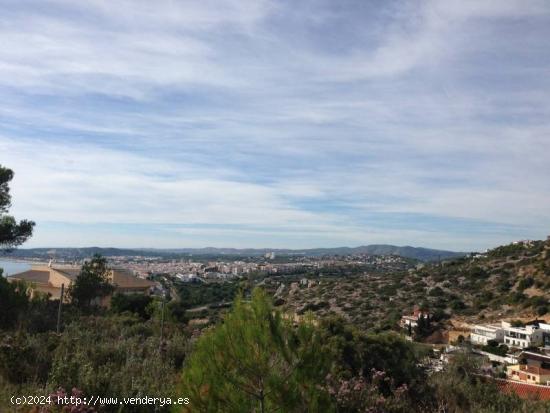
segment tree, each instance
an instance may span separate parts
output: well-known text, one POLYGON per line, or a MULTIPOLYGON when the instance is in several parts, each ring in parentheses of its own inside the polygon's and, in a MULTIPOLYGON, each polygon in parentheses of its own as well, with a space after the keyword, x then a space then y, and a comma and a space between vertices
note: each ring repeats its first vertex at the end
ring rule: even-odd
POLYGON ((17 323, 21 313, 27 308, 29 302, 28 287, 22 282, 17 282, 9 283, 3 276, 3 271, 0 267, 0 329, 6 329, 15 326, 17 323))
POLYGON ((35 223, 28 220, 23 220, 18 223, 13 216, 7 215, 6 214, 11 206, 11 199, 9 183, 13 178, 14 174, 12 170, 4 167, 0 165, 0 249, 10 249, 20 245, 26 241, 32 234, 35 223))
POLYGON ((253 292, 251 303, 245 303, 241 297, 237 299, 231 312, 224 318, 223 323, 205 334, 199 339, 183 373, 183 383, 182 394, 188 395, 192 401, 192 412, 280 412, 331 411, 331 404, 327 391, 322 388, 329 366, 321 350, 320 334, 311 320, 301 321, 295 326, 275 308, 262 290, 256 288, 253 292))
MULTIPOLYGON (((13 178, 13 171, 0 165, 0 250, 7 249, 20 245, 30 237, 34 226, 34 222, 25 220, 22 221, 18 224, 12 216, 6 215, 11 205, 11 197, 9 191, 9 183, 13 178)), ((16 324, 20 313, 27 307, 29 299, 26 286, 22 283, 9 283, 3 276, 3 271, 0 267, 0 328, 9 328, 16 324)))
POLYGON ((150 304, 152 300, 150 296, 138 294, 139 295, 128 295, 120 293, 115 293, 111 301, 111 310, 116 313, 129 312, 134 313, 145 319, 149 318, 149 314, 147 314, 147 308, 150 304))
POLYGON ((330 349, 332 368, 328 381, 330 393, 334 395, 338 404, 338 412, 348 413, 371 412, 399 412, 418 411, 412 407, 417 407, 429 398, 429 390, 426 385, 426 373, 419 363, 426 355, 425 350, 421 347, 402 339, 399 335, 389 332, 378 334, 368 334, 338 317, 331 316, 320 320, 320 327, 323 333, 322 343, 330 349), (396 408, 408 400, 410 404, 408 408, 404 407, 396 408))
POLYGON ((457 354, 444 371, 433 374, 429 378, 437 408, 432 411, 455 413, 472 412, 501 413, 524 412, 548 412, 547 406, 543 402, 522 400, 515 395, 507 394, 498 388, 495 382, 479 375, 481 364, 469 354, 457 354))
POLYGON ((429 315, 420 315, 417 321, 417 325, 414 329, 414 335, 419 339, 425 338, 429 336, 433 331, 433 328, 431 324, 431 320, 429 315))
POLYGON ((84 264, 78 276, 73 284, 69 288, 68 293, 73 303, 82 309, 89 309, 96 299, 104 297, 108 295, 113 291, 114 287, 109 281, 109 274, 111 270, 108 267, 106 258, 96 253, 92 259, 84 264))

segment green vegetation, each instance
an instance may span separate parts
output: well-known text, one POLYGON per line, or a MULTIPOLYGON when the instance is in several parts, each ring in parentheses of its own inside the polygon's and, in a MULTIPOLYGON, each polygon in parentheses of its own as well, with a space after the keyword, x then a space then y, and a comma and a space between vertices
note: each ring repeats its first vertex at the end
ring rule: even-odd
POLYGON ((92 259, 84 263, 79 275, 68 290, 68 295, 75 306, 82 310, 89 310, 91 306, 96 306, 100 304, 100 300, 110 294, 115 289, 108 279, 109 269, 107 264, 107 260, 99 255, 94 255, 92 259))
POLYGON ((5 329, 15 326, 19 321, 18 319, 20 314, 27 308, 28 302, 27 287, 22 283, 9 283, 3 275, 3 271, 0 267, 0 329, 5 329))
POLYGON ((231 302, 235 297, 239 289, 239 285, 234 282, 227 282, 225 283, 210 283, 206 284, 192 283, 178 283, 176 288, 178 293, 179 300, 188 308, 222 302, 231 302))
MULTIPOLYGON (((60 388, 69 389, 78 388, 86 395, 95 395, 103 397, 136 397, 143 394, 158 397, 174 396, 177 377, 187 351, 187 334, 176 325, 166 324, 164 333, 165 341, 160 347, 158 320, 144 321, 134 316, 85 316, 68 324, 61 336, 51 332, 32 334, 17 331, 3 332, 0 339, 0 411, 8 411, 8 396, 33 394, 40 395, 48 394, 60 388)), ((102 412, 150 412, 151 406, 136 407, 120 410, 116 408, 103 407, 102 412)))
POLYGON ((505 344, 500 344, 499 346, 499 343, 493 340, 489 340, 487 344, 488 345, 483 346, 481 350, 503 357, 508 353, 509 349, 505 344))
POLYGON ((238 298, 231 313, 226 316, 223 323, 213 330, 205 333, 197 343, 184 372, 182 394, 189 394, 192 401, 189 411, 198 412, 215 412, 282 411, 289 412, 320 411, 329 401, 329 393, 318 387, 328 372, 328 366, 322 357, 320 336, 311 321, 300 322, 296 328, 270 305, 263 291, 256 289, 249 304, 238 298))
MULTIPOLYGON (((18 283, 10 284, 4 278, 0 278, 0 304, 10 310, 10 322, 3 322, 0 331, 0 411, 11 411, 12 407, 8 403, 10 396, 37 395, 47 395, 62 388, 100 397, 135 397, 146 395, 153 397, 175 397, 176 383, 187 353, 189 338, 192 333, 178 317, 177 306, 166 305, 164 321, 160 321, 163 313, 157 310, 159 302, 144 296, 116 296, 112 299, 117 304, 109 311, 96 307, 81 308, 78 304, 70 303, 63 306, 63 321, 61 334, 55 334, 59 301, 39 294, 30 297, 24 285, 18 283)), ((100 408, 100 412, 149 412, 152 406, 110 407, 100 408)), ((156 411, 168 411, 167 407, 156 411)), ((90 413, 96 410, 81 410, 90 413)))
POLYGON ((291 323, 277 310, 273 308, 266 294, 256 289, 249 304, 239 298, 223 323, 202 335, 195 345, 183 371, 181 393, 190 395, 192 405, 182 408, 183 412, 264 412, 273 411, 296 412, 337 412, 348 413, 371 412, 484 412, 488 413, 537 412, 550 412, 550 407, 542 402, 520 400, 516 397, 501 393, 493 383, 476 374, 480 366, 473 360, 464 355, 458 355, 445 371, 429 375, 422 364, 431 351, 417 344, 406 342, 394 333, 366 334, 338 317, 325 318, 317 325, 310 317, 291 323))
MULTIPOLYGON (((550 265, 550 241, 533 241, 535 242, 513 244, 490 251, 484 256, 457 258, 437 264, 428 264, 407 270, 396 270, 389 273, 371 273, 341 277, 333 276, 309 278, 317 282, 310 288, 299 287, 291 292, 288 288, 278 298, 285 310, 300 314, 309 309, 321 317, 339 314, 357 326, 374 331, 399 330, 397 323, 401 315, 411 313, 414 307, 426 307, 434 316, 431 331, 427 329, 419 336, 429 341, 437 341, 438 331, 450 328, 446 320, 455 317, 465 318, 472 322, 498 320, 504 317, 534 318, 548 314, 550 307, 550 283, 546 272, 550 265)), ((297 280, 287 277, 277 279, 287 285, 297 280)), ((267 286, 273 293, 279 285, 267 286)))
MULTIPOLYGON (((228 412, 273 411, 296 412, 312 411, 353 413, 366 412, 487 412, 550 411, 543 402, 525 401, 501 393, 490 382, 475 375, 479 368, 469 358, 457 357, 444 372, 429 374, 423 366, 432 351, 422 345, 408 342, 393 332, 375 334, 362 331, 341 317, 333 316, 315 320, 310 312, 301 319, 288 318, 281 310, 274 308, 265 290, 255 289, 249 302, 240 297, 218 325, 203 332, 196 341, 190 340, 192 330, 166 315, 162 333, 158 300, 116 299, 117 307, 91 315, 81 313, 74 307, 62 333, 58 335, 49 330, 39 331, 28 322, 2 331, 0 342, 0 411, 7 409, 10 395, 47 394, 62 388, 88 395, 112 397, 134 397, 145 394, 154 397, 189 397, 192 402, 181 411, 198 412, 228 412)), ((99 412, 150 412, 152 406, 112 407, 104 406, 99 412)), ((22 311, 32 319, 32 307, 43 305, 44 301, 28 300, 22 311)), ((55 313, 55 306, 42 307, 43 314, 55 313)), ((490 342, 491 350, 497 354, 504 349, 490 342)), ((157 408, 160 413, 169 408, 157 408)))
POLYGON ((11 205, 11 199, 9 183, 13 178, 14 174, 12 170, 0 165, 0 249, 9 249, 20 245, 26 241, 32 234, 34 225, 34 222, 27 220, 22 220, 18 224, 15 218, 9 215, 6 215, 11 205))
POLYGON ((150 306, 153 301, 152 297, 144 295, 128 295, 119 293, 115 293, 111 300, 111 310, 116 313, 123 313, 127 312, 135 314, 144 319, 149 319, 151 315, 151 311, 150 306))
MULTIPOLYGON (((263 279, 255 273, 241 283, 177 284, 171 300, 157 297, 113 295, 110 310, 98 306, 98 300, 111 294, 106 260, 98 255, 84 265, 81 273, 68 292, 71 302, 63 305, 61 332, 56 332, 57 312, 60 302, 39 294, 31 295, 25 283, 9 283, 0 275, 0 411, 14 411, 10 396, 61 394, 107 397, 189 397, 190 405, 181 407, 182 412, 261 412, 394 413, 417 412, 479 413, 550 412, 550 404, 503 394, 489 378, 480 375, 480 364, 460 352, 443 371, 434 372, 427 369, 434 360, 430 346, 409 342, 394 332, 401 315, 415 306, 433 315, 419 320, 413 337, 433 342, 449 317, 489 317, 504 311, 542 315, 548 311, 549 242, 538 242, 500 247, 481 258, 464 257, 441 264, 368 273, 344 266, 312 271, 306 274, 314 283, 299 284, 293 275, 263 279), (201 331, 188 323, 190 314, 209 315, 210 325, 201 331), (220 304, 236 298, 230 311, 223 313, 220 304), (277 289, 285 292, 277 298, 278 308, 273 305, 271 295, 277 289), (262 283, 251 294, 247 294, 255 283, 262 283)), ((110 405, 94 407, 58 406, 18 406, 17 413, 134 413, 179 411, 168 406, 110 405)), ((0 246, 15 246, 31 234, 32 222, 17 223, 4 217, 0 226, 0 246)), ((10 171, 0 167, 0 213, 5 212, 10 201, 7 184, 13 175, 10 171)), ((483 350, 504 356, 507 347, 491 341, 483 350)))

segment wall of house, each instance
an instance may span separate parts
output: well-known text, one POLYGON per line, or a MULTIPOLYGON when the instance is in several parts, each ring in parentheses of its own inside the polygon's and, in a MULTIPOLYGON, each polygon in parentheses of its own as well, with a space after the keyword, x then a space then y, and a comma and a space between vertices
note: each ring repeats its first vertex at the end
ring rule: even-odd
POLYGON ((47 268, 50 272, 50 273, 49 279, 52 286, 56 287, 61 288, 61 285, 64 284, 66 289, 68 287, 71 282, 71 280, 65 276, 61 274, 55 270, 51 268, 47 268))

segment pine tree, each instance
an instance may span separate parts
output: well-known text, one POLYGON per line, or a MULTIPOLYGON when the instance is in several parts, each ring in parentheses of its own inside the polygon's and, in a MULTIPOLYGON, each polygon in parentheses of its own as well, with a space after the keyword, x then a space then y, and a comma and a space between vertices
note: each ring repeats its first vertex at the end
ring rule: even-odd
POLYGON ((20 245, 28 239, 32 234, 35 223, 27 220, 23 220, 18 223, 13 216, 6 215, 11 205, 11 199, 9 183, 14 177, 13 170, 0 166, 0 249, 10 249, 20 245))
POLYGON ((247 303, 241 298, 237 299, 231 312, 224 318, 223 323, 205 334, 199 339, 183 374, 182 393, 192 401, 188 411, 199 412, 304 412, 331 411, 328 393, 321 386, 328 372, 329 365, 321 350, 320 334, 311 320, 301 321, 295 326, 278 311, 273 308, 270 301, 262 290, 256 289, 253 293, 251 302, 247 303))
MULTIPOLYGON (((11 200, 9 183, 13 178, 13 171, 0 165, 0 251, 6 249, 8 250, 25 242, 32 234, 34 222, 26 220, 20 221, 19 225, 12 216, 6 215, 11 205, 11 200)), ((0 267, 0 328, 6 328, 15 325, 20 312, 25 308, 28 303, 27 288, 23 283, 9 283, 3 276, 3 271, 0 267)))

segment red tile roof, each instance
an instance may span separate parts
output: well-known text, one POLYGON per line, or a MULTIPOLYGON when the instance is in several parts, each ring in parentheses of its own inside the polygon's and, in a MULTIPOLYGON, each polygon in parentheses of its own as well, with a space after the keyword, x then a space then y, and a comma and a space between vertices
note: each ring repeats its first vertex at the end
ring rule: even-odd
POLYGON ((515 394, 519 397, 523 399, 546 400, 550 400, 550 386, 529 384, 512 381, 501 379, 495 379, 497 386, 503 393, 510 394, 515 394))

